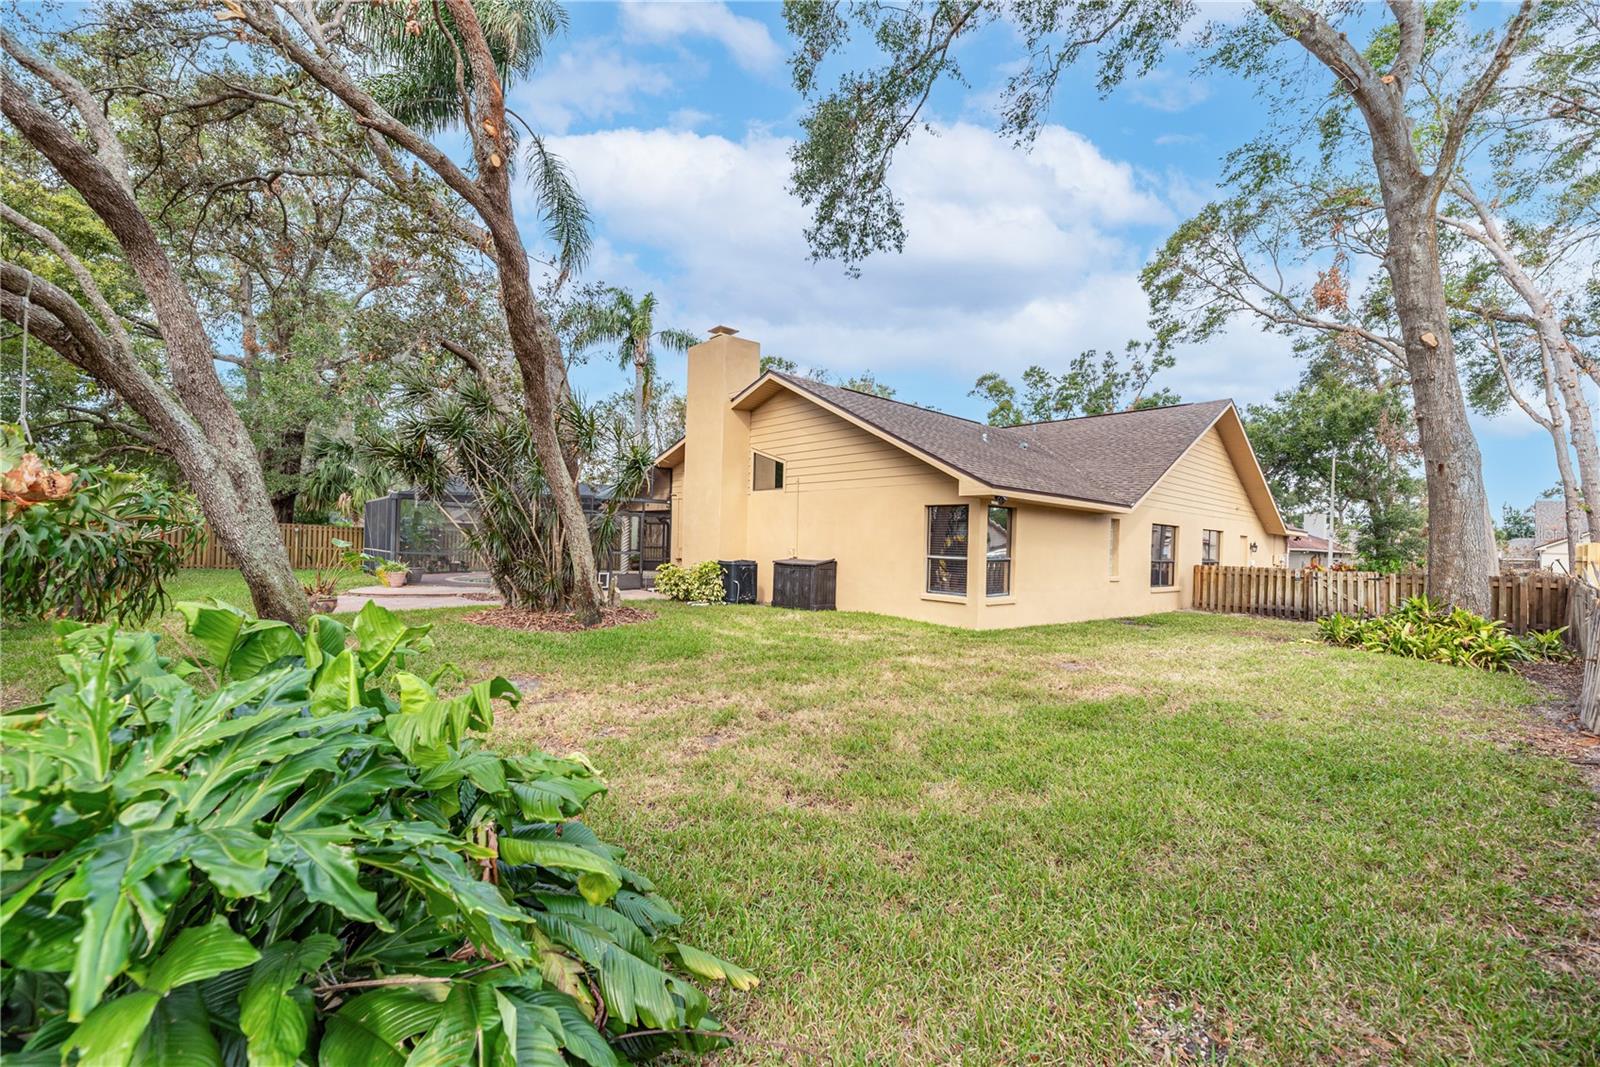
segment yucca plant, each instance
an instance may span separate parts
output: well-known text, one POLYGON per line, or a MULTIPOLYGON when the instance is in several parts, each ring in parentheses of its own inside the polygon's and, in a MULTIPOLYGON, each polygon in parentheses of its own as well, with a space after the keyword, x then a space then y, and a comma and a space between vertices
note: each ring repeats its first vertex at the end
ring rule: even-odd
MULTIPOLYGON (((462 531, 475 552, 485 559, 496 588, 510 607, 545 610, 566 608, 576 583, 561 540, 565 535, 522 412, 503 410, 477 378, 465 378, 452 387, 441 389, 435 377, 406 378, 396 399, 403 412, 392 431, 366 442, 366 454, 398 478, 441 500, 456 481, 473 492, 477 521, 462 531)), ((653 459, 642 446, 619 442, 620 478, 583 533, 600 554, 617 540, 617 510, 622 501, 639 495, 649 476, 653 459)), ((574 464, 581 465, 594 451, 600 434, 610 431, 573 395, 562 407, 561 424, 574 464)))
POLYGON ((715 1045, 718 1026, 694 977, 753 987, 755 976, 675 938, 680 916, 618 849, 576 819, 604 786, 583 759, 494 753, 473 735, 491 728, 495 703, 518 701, 517 689, 496 677, 446 695, 439 672, 425 678, 403 668, 429 642, 427 632, 370 603, 350 625, 314 615, 306 635, 215 602, 180 605, 196 655, 186 662, 161 655, 156 635, 61 623, 63 681, 43 703, 0 719, 0 789, 5 811, 0 850, 6 877, 0 909, 0 1058, 10 1067, 71 1062, 98 1065, 318 1064, 322 1067, 615 1064, 675 1047, 695 1052, 715 1045))

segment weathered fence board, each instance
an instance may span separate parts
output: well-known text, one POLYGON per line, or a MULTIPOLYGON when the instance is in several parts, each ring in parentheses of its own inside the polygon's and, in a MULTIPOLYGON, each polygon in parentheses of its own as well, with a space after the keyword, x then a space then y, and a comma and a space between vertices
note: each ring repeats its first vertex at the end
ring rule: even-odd
MULTIPOLYGON (((1198 610, 1265 615, 1278 618, 1311 620, 1331 614, 1374 615, 1386 613, 1407 599, 1425 593, 1426 573, 1418 571, 1389 574, 1351 571, 1289 570, 1281 568, 1199 565, 1195 567, 1193 605, 1198 610)), ((1491 617, 1503 620, 1516 633, 1568 626, 1571 588, 1581 584, 1563 575, 1537 572, 1500 575, 1491 580, 1491 617)))
MULTIPOLYGON (((279 531, 291 565, 296 568, 307 569, 336 566, 346 549, 332 543, 336 540, 349 542, 352 549, 360 551, 363 547, 363 531, 360 527, 337 525, 279 523, 279 531)), ((183 558, 180 567, 187 569, 212 568, 233 568, 238 565, 222 546, 208 524, 201 542, 183 558)), ((177 542, 176 534, 167 539, 177 542)))
MULTIPOLYGON (((1589 731, 1600 732, 1600 591, 1589 581, 1575 578, 1571 583, 1570 603, 1566 639, 1582 664, 1582 687, 1577 708, 1580 724, 1589 731)), ((1582 573, 1593 576, 1593 569, 1586 567, 1582 573)))

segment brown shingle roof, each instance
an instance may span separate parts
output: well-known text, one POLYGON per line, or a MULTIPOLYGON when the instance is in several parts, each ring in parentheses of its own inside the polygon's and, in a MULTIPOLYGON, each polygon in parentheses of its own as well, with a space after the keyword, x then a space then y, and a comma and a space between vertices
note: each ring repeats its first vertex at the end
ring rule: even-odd
POLYGON ((771 371, 772 376, 847 413, 915 449, 994 488, 1043 494, 1119 506, 1133 506, 1232 403, 1227 400, 1177 405, 1011 427, 995 427, 894 400, 826 384, 798 376, 771 371))
MULTIPOLYGON (((1295 551, 1319 553, 1326 553, 1329 546, 1326 538, 1309 534, 1301 533, 1290 536, 1287 542, 1288 551, 1295 551)), ((1350 554, 1351 550, 1344 544, 1336 541, 1333 547, 1334 554, 1350 554)))
POLYGON ((1564 500, 1551 498, 1536 500, 1532 509, 1535 528, 1534 542, 1541 546, 1567 537, 1564 500))

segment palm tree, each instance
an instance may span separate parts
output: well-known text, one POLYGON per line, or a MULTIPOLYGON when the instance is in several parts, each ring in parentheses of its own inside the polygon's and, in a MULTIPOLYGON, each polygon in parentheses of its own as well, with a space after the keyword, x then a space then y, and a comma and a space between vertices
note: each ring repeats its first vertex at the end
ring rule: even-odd
MULTIPOLYGON (((654 317, 658 303, 652 291, 637 299, 619 286, 601 289, 596 297, 573 304, 562 323, 571 333, 570 351, 580 352, 594 345, 615 344, 618 367, 625 370, 632 365, 634 391, 631 443, 636 450, 646 443, 646 414, 649 409, 655 372, 652 344, 656 343, 675 351, 684 351, 700 341, 695 334, 676 328, 655 329, 654 317)), ((621 524, 620 552, 622 573, 628 573, 635 536, 633 516, 621 524)))
POLYGON ((635 442, 642 443, 646 435, 646 415, 651 400, 655 370, 653 344, 674 351, 685 351, 701 339, 691 332, 674 328, 656 329, 654 323, 657 301, 652 291, 637 299, 624 289, 609 286, 593 298, 577 303, 567 313, 564 324, 571 332, 571 351, 578 352, 595 345, 615 344, 618 366, 625 370, 632 367, 634 377, 633 434, 635 442))

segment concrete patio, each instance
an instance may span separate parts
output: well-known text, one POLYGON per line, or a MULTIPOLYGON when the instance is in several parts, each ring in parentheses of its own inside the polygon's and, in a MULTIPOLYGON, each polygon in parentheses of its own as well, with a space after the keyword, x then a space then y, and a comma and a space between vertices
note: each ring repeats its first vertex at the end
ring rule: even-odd
MULTIPOLYGON (((339 595, 335 611, 341 612, 359 611, 367 602, 374 601, 391 610, 408 610, 469 607, 488 608, 499 606, 502 601, 485 572, 459 572, 421 575, 403 587, 394 588, 379 584, 352 588, 339 595)), ((623 600, 661 599, 661 594, 645 589, 622 589, 619 594, 623 600)))

